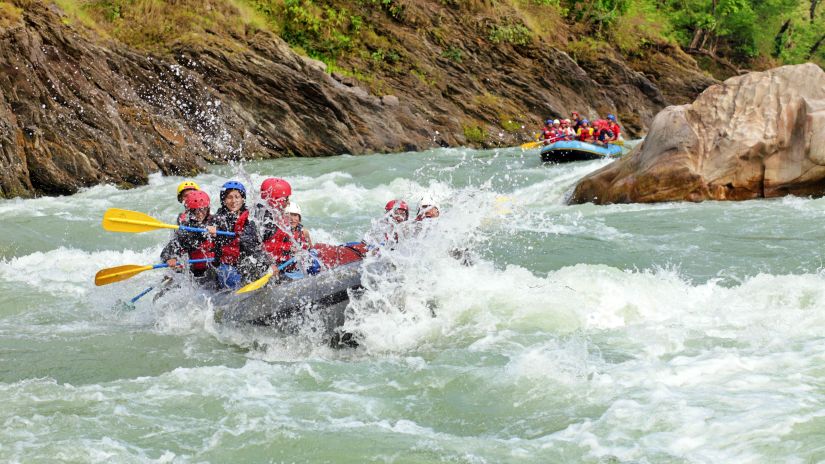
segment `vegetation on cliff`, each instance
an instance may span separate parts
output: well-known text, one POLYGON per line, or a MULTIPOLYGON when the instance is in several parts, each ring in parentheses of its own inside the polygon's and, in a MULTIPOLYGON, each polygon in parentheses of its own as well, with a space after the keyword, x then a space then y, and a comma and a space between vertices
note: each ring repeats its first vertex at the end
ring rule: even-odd
POLYGON ((626 56, 642 56, 651 48, 677 45, 695 56, 702 65, 717 77, 727 77, 745 69, 763 69, 779 65, 812 61, 825 64, 825 14, 820 0, 448 0, 428 1, 396 0, 182 0, 168 3, 160 0, 55 0, 62 8, 87 25, 139 49, 166 52, 176 43, 203 39, 204 35, 233 37, 264 28, 280 36, 296 50, 328 64, 330 69, 355 77, 378 91, 385 90, 387 73, 412 73, 424 81, 435 78, 419 61, 431 57, 414 56, 405 42, 412 33, 439 46, 439 58, 459 62, 468 57, 460 44, 468 30, 478 33, 492 44, 505 42, 518 46, 554 46, 577 58, 601 53, 613 47, 626 56), (454 16, 458 22, 442 21, 446 16, 454 16), (404 34, 399 34, 399 26, 408 26, 404 34))
MULTIPOLYGON (((808 36, 819 24, 790 22, 774 44, 775 56, 759 53, 763 28, 734 27, 729 5, 710 3, 718 22, 675 21, 691 4, 670 4, 658 11, 649 0, 605 0, 573 3, 551 0, 0 0, 0 75, 0 196, 73 193, 79 187, 105 182, 127 186, 144 184, 150 172, 180 174, 202 169, 206 163, 253 157, 306 156, 424 149, 436 145, 511 146, 525 141, 541 120, 578 110, 589 116, 616 113, 630 137, 644 133, 656 113, 669 104, 688 103, 715 80, 697 67, 697 62, 678 45, 696 41, 690 52, 712 65, 714 73, 736 73, 739 67, 768 65, 798 59, 803 25, 808 36), (749 30, 753 47, 742 45, 749 30)), ((818 19, 822 12, 812 3, 808 12, 818 19)), ((813 43, 808 48, 815 58, 821 54, 813 43)), ((778 12, 772 21, 785 25, 778 12)))

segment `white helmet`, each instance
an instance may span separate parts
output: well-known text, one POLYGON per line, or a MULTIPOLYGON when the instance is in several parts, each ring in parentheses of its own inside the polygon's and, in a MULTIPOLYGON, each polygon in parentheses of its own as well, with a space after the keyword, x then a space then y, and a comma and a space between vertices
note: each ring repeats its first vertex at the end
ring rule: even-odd
POLYGON ((433 198, 430 194, 424 194, 419 203, 419 210, 423 210, 426 207, 435 207, 436 209, 440 209, 437 202, 433 198))
POLYGON ((302 212, 300 206, 295 202, 290 202, 288 206, 284 209, 284 212, 288 214, 297 214, 302 217, 302 212))
POLYGON ((553 122, 554 125, 560 124, 560 120, 559 119, 555 119, 553 122))

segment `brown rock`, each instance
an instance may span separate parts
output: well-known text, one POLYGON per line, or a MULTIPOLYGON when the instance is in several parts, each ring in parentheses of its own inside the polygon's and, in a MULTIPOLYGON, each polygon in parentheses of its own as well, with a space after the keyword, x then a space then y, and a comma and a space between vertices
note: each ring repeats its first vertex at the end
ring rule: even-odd
MULTIPOLYGON (((66 25, 57 6, 43 0, 26 0, 21 19, 0 27, 0 196, 21 196, 74 193, 78 188, 104 182, 127 186, 146 183, 151 172, 186 175, 203 169, 209 163, 288 156, 320 156, 420 149, 466 143, 464 131, 469 124, 490 129, 482 146, 517 145, 525 140, 543 119, 577 110, 589 115, 617 113, 631 136, 645 131, 654 114, 668 103, 671 80, 650 80, 615 54, 606 53, 588 62, 576 60, 544 42, 521 45, 489 42, 488 27, 467 27, 469 22, 495 20, 489 17, 468 19, 465 9, 433 0, 405 4, 407 20, 384 20, 385 35, 402 61, 370 65, 373 79, 364 81, 336 74, 329 76, 323 63, 296 55, 283 40, 264 30, 229 36, 205 32, 196 40, 181 40, 161 57, 138 53, 123 44, 76 25, 66 25), (421 32, 431 26, 450 32, 441 43, 421 32)), ((695 76, 701 73, 689 63, 668 76, 695 76)), ((339 62, 340 69, 362 69, 355 54, 353 63, 339 62)))
POLYGON ((399 105, 399 100, 397 96, 393 95, 384 95, 381 99, 382 104, 386 106, 395 107, 399 105))
POLYGON ((583 178, 575 187, 570 203, 594 202, 599 204, 667 201, 738 200, 789 195, 825 195, 825 72, 815 64, 778 67, 766 72, 753 73, 731 78, 704 91, 693 104, 668 107, 656 116, 646 139, 627 156, 583 178))

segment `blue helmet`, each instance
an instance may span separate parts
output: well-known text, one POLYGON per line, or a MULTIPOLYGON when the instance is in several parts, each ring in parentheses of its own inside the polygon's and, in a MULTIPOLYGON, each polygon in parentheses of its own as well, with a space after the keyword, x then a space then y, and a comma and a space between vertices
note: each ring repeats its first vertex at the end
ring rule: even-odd
POLYGON ((549 119, 548 119, 546 120, 545 121, 545 125, 551 125, 553 124, 553 120, 549 119))
POLYGON ((616 119, 615 115, 611 114, 608 114, 607 117, 607 119, 615 122, 616 120, 616 119))
POLYGON ((584 119, 580 122, 583 124, 588 124, 589 126, 589 122, 590 123, 588 119, 584 119))
POLYGON ((221 204, 230 190, 237 190, 241 194, 242 198, 246 199, 246 190, 243 184, 237 181, 228 181, 221 187, 220 194, 221 204))

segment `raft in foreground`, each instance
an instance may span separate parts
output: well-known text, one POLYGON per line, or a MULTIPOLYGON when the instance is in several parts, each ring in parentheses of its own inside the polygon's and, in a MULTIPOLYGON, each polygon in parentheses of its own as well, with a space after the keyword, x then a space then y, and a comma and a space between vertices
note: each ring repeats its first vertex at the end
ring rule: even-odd
POLYGON ((540 154, 542 162, 555 163, 561 163, 599 159, 610 157, 619 157, 622 153, 622 147, 618 145, 608 144, 606 147, 579 141, 558 141, 542 148, 540 154))
POLYGON ((279 284, 272 281, 261 289, 239 295, 233 293, 217 295, 214 300, 216 321, 223 323, 250 324, 272 326, 287 332, 293 332, 310 322, 322 325, 325 332, 330 333, 343 324, 345 319, 344 313, 348 303, 350 292, 361 287, 362 262, 365 250, 359 246, 339 246, 319 244, 312 248, 318 253, 318 257, 327 268, 318 274, 291 280, 287 278, 279 284))

